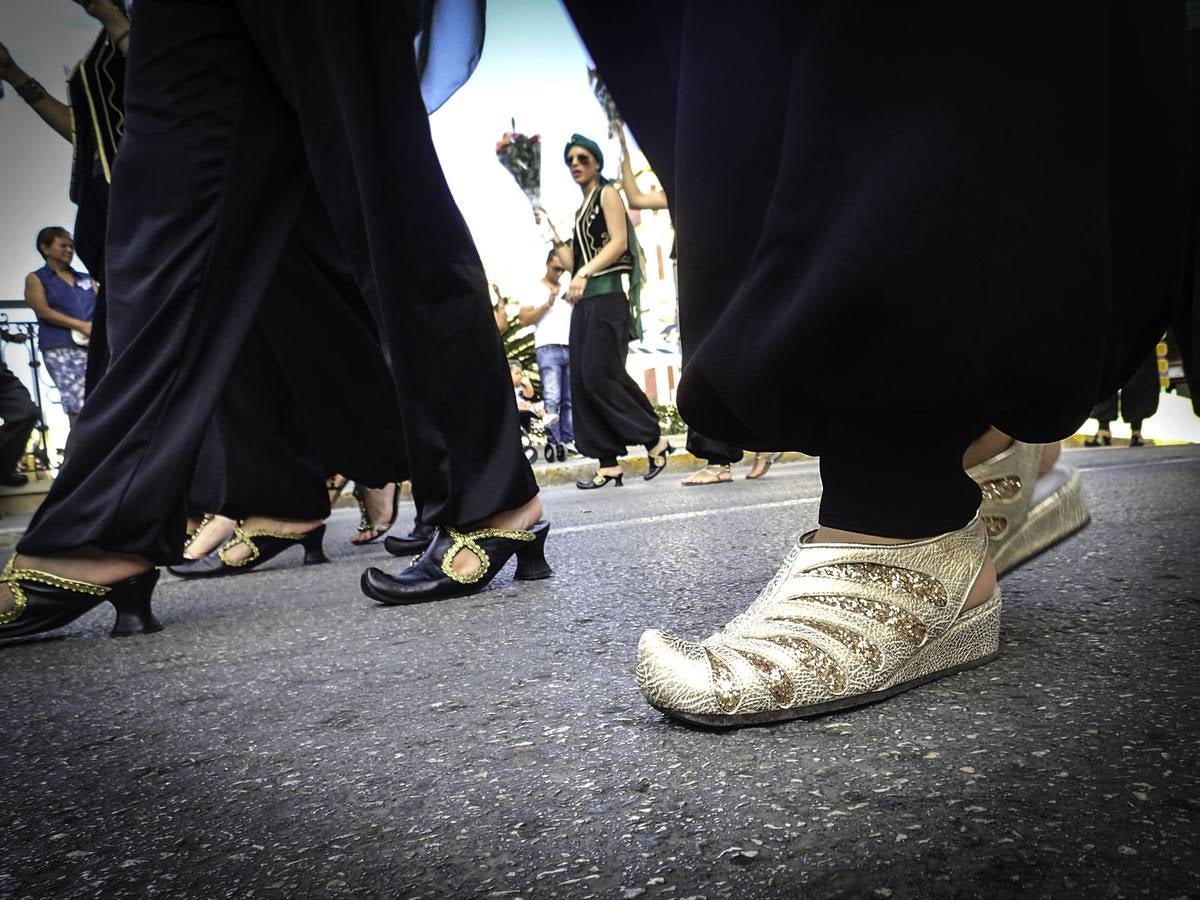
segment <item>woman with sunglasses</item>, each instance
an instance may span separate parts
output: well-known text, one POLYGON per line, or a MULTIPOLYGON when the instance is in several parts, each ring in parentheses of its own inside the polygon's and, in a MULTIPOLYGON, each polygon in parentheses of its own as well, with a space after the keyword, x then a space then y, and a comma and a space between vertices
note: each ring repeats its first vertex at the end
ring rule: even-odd
POLYGON ((576 444, 581 453, 600 460, 595 478, 576 483, 579 489, 597 489, 611 482, 621 486, 624 472, 617 460, 631 443, 647 447, 648 469, 643 477, 649 481, 662 471, 673 448, 661 434, 658 419, 649 401, 625 369, 629 341, 641 337, 639 297, 642 280, 640 253, 623 201, 602 173, 603 153, 594 141, 575 133, 564 151, 564 159, 585 200, 575 215, 572 245, 556 244, 558 258, 573 275, 565 299, 575 305, 570 330, 570 383, 573 405, 576 444), (622 276, 629 276, 630 294, 626 294, 622 276))

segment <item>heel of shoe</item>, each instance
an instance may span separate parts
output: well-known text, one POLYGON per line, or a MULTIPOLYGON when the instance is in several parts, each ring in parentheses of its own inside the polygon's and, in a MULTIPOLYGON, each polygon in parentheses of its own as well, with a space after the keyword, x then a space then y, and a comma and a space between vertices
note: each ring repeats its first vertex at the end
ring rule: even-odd
POLYGON ((514 579, 519 580, 538 580, 548 578, 553 575, 553 570, 545 558, 545 544, 549 529, 549 523, 540 523, 530 530, 535 534, 535 539, 532 543, 522 544, 516 553, 517 559, 517 567, 514 579))
POLYGON ((323 523, 312 531, 306 534, 301 541, 304 552, 303 565, 312 565, 325 563, 329 561, 323 549, 323 543, 326 527, 323 523))
POLYGON ((615 476, 615 486, 619 487, 623 486, 623 473, 615 476))
POLYGON ((152 605, 152 596, 159 577, 159 570, 155 569, 112 586, 112 591, 107 598, 116 610, 116 620, 110 633, 111 637, 117 637, 152 633, 162 631, 162 626, 153 614, 152 605))

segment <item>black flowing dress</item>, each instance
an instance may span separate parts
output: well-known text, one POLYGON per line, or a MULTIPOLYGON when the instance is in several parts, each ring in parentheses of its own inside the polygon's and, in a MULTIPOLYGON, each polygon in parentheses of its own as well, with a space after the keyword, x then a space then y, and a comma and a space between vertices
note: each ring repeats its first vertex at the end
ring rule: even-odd
MULTIPOLYGON (((660 438, 659 421, 648 399, 628 373, 626 363, 632 325, 629 303, 620 277, 634 268, 629 249, 616 262, 601 272, 592 273, 583 297, 576 303, 571 322, 569 341, 569 364, 576 446, 584 455, 598 459, 602 467, 611 467, 627 452, 627 445, 641 444, 652 450, 660 438)), ((601 202, 603 190, 616 190, 602 180, 576 213, 573 237, 574 273, 593 259, 610 242, 601 202)))
POLYGON ((765 2, 737 15, 707 4, 566 1, 568 8, 627 122, 656 165, 677 213, 682 337, 687 362, 679 392, 680 413, 706 434, 753 449, 794 448, 822 456, 822 523, 901 537, 960 528, 978 506, 979 494, 961 470, 961 450, 989 424, 1031 443, 1057 440, 1073 432, 1100 399, 1126 379, 1165 330, 1180 293, 1186 176, 1185 32, 1181 4, 1112 0, 988 8, 959 3, 765 2), (636 15, 651 38, 631 48, 619 25, 636 15))

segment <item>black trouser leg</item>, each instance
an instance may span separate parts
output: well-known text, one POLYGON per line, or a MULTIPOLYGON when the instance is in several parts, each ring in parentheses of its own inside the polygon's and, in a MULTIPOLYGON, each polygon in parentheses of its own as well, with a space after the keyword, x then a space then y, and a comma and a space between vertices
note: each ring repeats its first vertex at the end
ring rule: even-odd
POLYGON ((238 519, 254 515, 300 520, 323 518, 330 512, 323 478, 333 472, 343 473, 360 484, 375 487, 408 478, 397 399, 375 330, 375 325, 348 270, 331 248, 337 248, 322 207, 310 190, 294 231, 259 309, 257 320, 241 351, 206 438, 189 494, 189 507, 238 519))
MULTIPOLYGON (((215 440, 206 441, 207 448, 223 462, 216 505, 206 506, 205 512, 215 512, 238 521, 253 515, 301 521, 323 519, 329 514, 329 499, 324 484, 326 473, 316 448, 316 439, 295 402, 279 364, 258 326, 251 330, 238 357, 209 430, 215 440)), ((199 501, 194 490, 193 506, 199 501)), ((202 491, 209 485, 197 485, 202 491)))
POLYGON ((46 553, 90 544, 114 551, 144 554, 159 564, 176 560, 182 548, 185 495, 201 439, 293 225, 307 179, 293 115, 251 47, 237 13, 229 4, 162 0, 139 10, 139 39, 131 46, 126 87, 125 130, 111 188, 107 256, 110 364, 76 423, 69 457, 19 547, 24 553, 46 553))
POLYGON ((0 419, 4 420, 0 428, 0 476, 8 476, 14 472, 26 448, 31 433, 41 414, 23 383, 0 360, 0 419))
POLYGON ((491 312, 487 283, 469 231, 452 198, 435 152, 411 54, 396 49, 407 45, 409 24, 406 3, 331 4, 322 0, 300 0, 285 5, 238 0, 238 4, 274 78, 300 113, 299 124, 314 183, 367 303, 378 323, 398 393, 413 484, 420 494, 422 520, 436 524, 462 524, 523 505, 537 493, 536 482, 522 452, 507 366, 491 312))
POLYGON ((576 446, 585 455, 602 460, 624 456, 627 445, 638 444, 653 447, 660 437, 658 420, 648 399, 626 371, 625 360, 628 348, 628 310, 626 297, 619 294, 588 297, 578 302, 572 315, 569 349, 570 357, 569 372, 572 396, 576 446))
POLYGON ((743 456, 743 450, 733 445, 724 443, 708 437, 694 428, 689 427, 686 445, 688 452, 699 459, 705 460, 711 465, 731 465, 740 461, 743 456))
POLYGON ((988 422, 970 417, 885 415, 872 419, 859 419, 854 426, 828 429, 822 438, 820 465, 823 487, 819 517, 822 526, 893 538, 923 538, 956 530, 966 525, 977 512, 982 498, 978 486, 963 469, 963 455, 968 446, 988 429, 988 422), (890 435, 888 446, 881 451, 877 439, 879 434, 890 435))

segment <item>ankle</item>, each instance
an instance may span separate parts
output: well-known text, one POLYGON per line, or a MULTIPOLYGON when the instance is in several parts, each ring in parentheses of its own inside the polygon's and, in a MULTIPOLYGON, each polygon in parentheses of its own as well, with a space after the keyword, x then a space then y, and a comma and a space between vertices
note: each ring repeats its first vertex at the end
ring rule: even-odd
POLYGON ((543 508, 540 496, 536 495, 523 505, 515 509, 500 512, 464 527, 468 529, 489 528, 496 528, 504 530, 529 530, 541 520, 543 508))
POLYGON ((1014 443, 1012 438, 992 426, 972 442, 964 453, 963 460, 963 468, 969 469, 990 459, 1007 449, 1014 443))
POLYGON ((868 534, 824 526, 819 526, 813 536, 813 543, 851 543, 888 545, 905 543, 916 539, 910 538, 894 538, 868 534))

